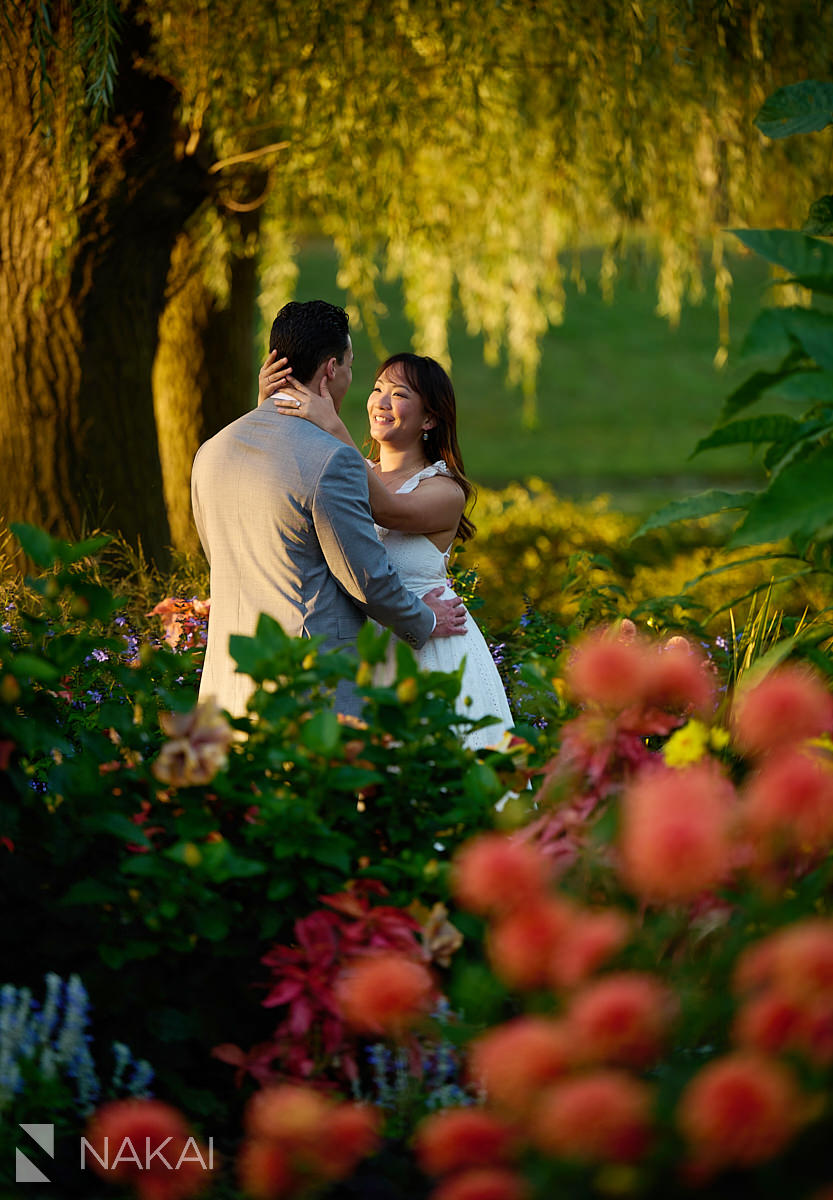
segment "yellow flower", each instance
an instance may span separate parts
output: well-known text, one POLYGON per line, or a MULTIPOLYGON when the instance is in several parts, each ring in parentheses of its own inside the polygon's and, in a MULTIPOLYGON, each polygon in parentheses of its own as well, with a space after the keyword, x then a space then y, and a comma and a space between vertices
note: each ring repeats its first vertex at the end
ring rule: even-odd
POLYGON ((198 847, 193 842, 187 842, 183 849, 183 860, 186 865, 193 868, 199 865, 202 860, 202 854, 198 847))
POLYGON ((709 744, 712 749, 716 751, 720 751, 724 749, 729 745, 730 737, 728 730, 721 727, 715 727, 710 730, 709 737, 709 744))
POLYGON ((688 720, 686 725, 674 732, 663 747, 663 756, 668 766, 675 767, 685 767, 700 760, 703 756, 709 743, 710 731, 705 725, 696 719, 688 720))
POLYGON ((398 700, 403 704, 412 704, 417 698, 419 693, 418 682, 415 677, 407 677, 398 684, 396 691, 398 700))

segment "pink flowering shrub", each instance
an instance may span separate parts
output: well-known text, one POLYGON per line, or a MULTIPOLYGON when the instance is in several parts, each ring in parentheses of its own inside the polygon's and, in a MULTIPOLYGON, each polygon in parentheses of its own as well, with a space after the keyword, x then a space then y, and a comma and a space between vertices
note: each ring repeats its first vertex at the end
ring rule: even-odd
MULTIPOLYGON (((816 1151, 833 1133, 826 1093, 833 1084, 833 898, 833 708, 820 677, 787 664, 718 701, 714 669, 683 645, 664 650, 628 632, 590 635, 568 658, 567 683, 583 707, 564 727, 557 755, 542 774, 532 819, 508 833, 479 836, 458 852, 451 878, 456 904, 485 922, 486 962, 512 1005, 484 1002, 461 974, 449 993, 469 1015, 481 1010, 485 1024, 468 1043, 468 1077, 483 1099, 482 1137, 500 1150, 484 1150, 483 1169, 518 1175, 536 1199, 558 1194, 598 1195, 596 1183, 622 1170, 623 1195, 706 1195, 725 1184, 742 1196, 763 1197, 753 1172, 765 1169, 771 1192, 815 1200, 827 1176, 816 1151), (490 1130, 513 1131, 503 1140, 490 1130)), ((433 1168, 448 1167, 431 1200, 450 1193, 468 1171, 467 1131, 451 1109, 416 1131, 418 1148, 443 1134, 433 1168)))
POLYGON ((273 982, 261 1004, 283 1013, 270 1039, 246 1052, 233 1045, 216 1046, 213 1055, 249 1073, 263 1086, 281 1080, 328 1082, 329 1086, 347 1086, 358 1080, 361 1034, 403 1033, 416 1017, 425 1015, 437 1000, 436 986, 429 970, 433 943, 418 920, 405 910, 376 902, 387 895, 384 887, 372 879, 352 883, 346 892, 320 898, 325 906, 296 921, 294 945, 276 945, 263 956, 262 963, 270 969, 273 982))

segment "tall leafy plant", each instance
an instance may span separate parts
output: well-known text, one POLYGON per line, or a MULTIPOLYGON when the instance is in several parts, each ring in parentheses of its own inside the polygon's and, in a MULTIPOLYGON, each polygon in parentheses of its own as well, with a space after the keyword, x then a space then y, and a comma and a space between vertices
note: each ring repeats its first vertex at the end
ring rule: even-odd
MULTIPOLYGON (((716 427, 695 446, 694 455, 710 449, 744 444, 762 449, 766 480, 761 489, 735 492, 712 490, 666 506, 643 523, 636 536, 674 521, 697 518, 729 510, 740 517, 729 539, 730 548, 789 541, 787 556, 799 559, 797 574, 831 570, 833 528, 833 315, 825 298, 833 295, 833 245, 821 238, 833 234, 833 196, 827 195, 815 201, 801 230, 732 230, 741 243, 787 273, 783 283, 797 284, 813 292, 813 306, 769 307, 762 309, 749 330, 742 347, 744 357, 768 356, 771 365, 754 371, 726 400, 716 427), (747 412, 754 404, 776 398, 794 410, 750 416, 747 412)), ((833 122, 833 83, 806 81, 779 89, 767 99, 754 122, 767 137, 779 138, 822 129, 833 122)), ((783 552, 768 552, 767 557, 784 558, 783 552)))

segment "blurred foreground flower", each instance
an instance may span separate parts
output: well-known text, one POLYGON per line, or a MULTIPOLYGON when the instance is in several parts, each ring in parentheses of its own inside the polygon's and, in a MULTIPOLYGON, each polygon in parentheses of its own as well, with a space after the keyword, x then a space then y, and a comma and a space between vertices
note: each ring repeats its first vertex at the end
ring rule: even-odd
POLYGON ((807 1109, 791 1070, 778 1061, 750 1053, 737 1052, 711 1062, 697 1074, 684 1091, 678 1110, 679 1125, 688 1144, 694 1166, 708 1171, 728 1166, 748 1167, 769 1161, 776 1157, 799 1129, 807 1109))
POLYGON ((104 1105, 93 1114, 86 1135, 90 1148, 89 1161, 92 1168, 110 1182, 131 1186, 141 1200, 178 1200, 195 1194, 210 1182, 214 1164, 213 1147, 205 1148, 191 1135, 184 1117, 179 1111, 159 1100, 119 1100, 104 1105))
POLYGON ((531 1192, 522 1176, 506 1169, 491 1167, 483 1167, 464 1170, 447 1177, 431 1194, 429 1200, 528 1200, 531 1192))
POLYGON ((234 739, 234 732, 213 698, 199 704, 188 713, 161 713, 159 719, 162 729, 170 740, 164 745, 152 766, 153 775, 161 782, 174 787, 205 785, 226 765, 228 750, 234 739))
POLYGON ((251 1099, 245 1115, 246 1137, 238 1158, 238 1173, 243 1192, 257 1200, 277 1200, 281 1197, 308 1195, 350 1174, 361 1159, 373 1153, 378 1145, 378 1115, 368 1105, 334 1102, 313 1088, 300 1085, 283 1085, 264 1089, 251 1099))
POLYGON ((425 967, 409 958, 392 954, 381 954, 358 960, 343 972, 337 984, 336 995, 338 1005, 344 1018, 353 1028, 366 1032, 399 1036, 429 1013, 437 998, 436 988, 430 973, 425 967))
POLYGON ((720 881, 729 866, 729 838, 734 798, 733 789, 712 761, 679 770, 656 765, 644 768, 626 790, 623 799, 623 822, 621 846, 624 873, 634 892, 648 900, 679 901, 691 900, 720 881))
POLYGON ((573 1053, 577 1060, 589 1063, 602 1063, 639 1068, 649 1066, 658 1058, 666 1043, 675 1007, 670 990, 658 979, 648 974, 636 972, 617 972, 603 977, 586 986, 574 996, 567 1015, 567 1026, 573 1053))
POLYGON ((453 876, 453 888, 456 899, 465 909, 482 914, 519 908, 534 898, 543 890, 546 880, 545 861, 535 848, 499 833, 485 833, 469 841, 456 857, 453 876))
POLYGON ((764 858, 785 851, 818 851, 828 847, 833 836, 833 763, 828 753, 809 747, 805 749, 794 747, 779 748, 764 759, 758 771, 753 774, 743 789, 743 821, 753 843, 764 858))
POLYGON ((489 1030, 474 1041, 469 1048, 469 1070, 473 1081, 484 1091, 489 1102, 513 1115, 523 1115, 533 1105, 538 1094, 548 1085, 564 1076, 573 1063, 572 1042, 565 1023, 547 1017, 530 1015, 516 1018, 489 1030))
POLYGON ((575 1160, 597 1162, 632 1162, 641 1158, 647 1150, 651 1139, 652 1117, 652 1091, 648 1085, 622 1072, 605 1070, 572 1077, 556 1084, 543 1095, 534 1115, 532 1133, 535 1144, 544 1152, 575 1160))
POLYGON ((812 671, 796 664, 787 664, 772 670, 757 683, 741 685, 734 698, 731 714, 734 735, 740 750, 752 755, 761 755, 783 746, 828 733, 833 729, 833 698, 820 678, 812 671))
POLYGON ((449 1108, 425 1118, 418 1128, 416 1138, 416 1152, 421 1167, 428 1175, 439 1176, 466 1167, 504 1165, 511 1157, 515 1139, 512 1129, 503 1121, 482 1109, 467 1107, 458 1109, 449 1108))

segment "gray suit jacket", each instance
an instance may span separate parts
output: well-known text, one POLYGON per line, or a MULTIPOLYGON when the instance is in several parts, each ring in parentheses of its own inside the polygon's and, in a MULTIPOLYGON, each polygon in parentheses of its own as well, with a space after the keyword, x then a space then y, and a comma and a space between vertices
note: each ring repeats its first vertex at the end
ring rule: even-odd
MULTIPOLYGON (((416 649, 426 642, 434 627, 434 613, 402 585, 375 533, 369 504, 366 467, 359 453, 307 421, 280 414, 269 400, 221 430, 199 448, 192 469, 192 502, 197 529, 210 566, 211 609, 200 699, 213 695, 232 715, 243 715, 254 684, 249 676, 238 673, 227 648, 231 634, 252 635, 261 612, 272 615, 290 636, 325 635, 324 648, 351 646, 366 617, 372 617, 416 649)), ((335 697, 339 711, 358 713, 358 701, 351 685, 344 685, 335 697)))

